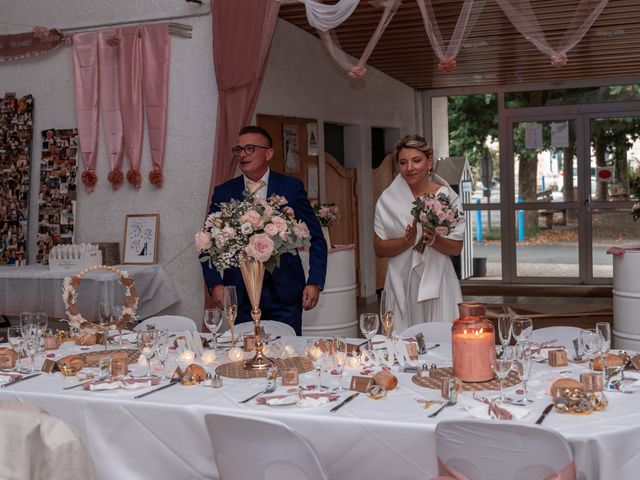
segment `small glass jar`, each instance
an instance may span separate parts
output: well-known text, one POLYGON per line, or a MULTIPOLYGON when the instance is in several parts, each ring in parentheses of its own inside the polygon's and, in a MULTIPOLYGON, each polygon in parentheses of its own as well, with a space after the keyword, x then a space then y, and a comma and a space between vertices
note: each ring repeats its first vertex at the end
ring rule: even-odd
POLYGON ((465 382, 479 382, 490 381, 495 377, 492 367, 495 361, 495 338, 494 327, 486 318, 486 304, 474 302, 463 302, 459 304, 460 317, 453 322, 452 331, 452 352, 454 376, 465 382))

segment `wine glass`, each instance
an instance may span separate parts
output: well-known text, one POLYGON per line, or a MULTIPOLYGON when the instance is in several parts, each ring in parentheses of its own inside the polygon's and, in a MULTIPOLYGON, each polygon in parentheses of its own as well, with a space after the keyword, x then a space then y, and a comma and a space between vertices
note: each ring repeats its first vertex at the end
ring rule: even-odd
POLYGON ((22 312, 19 316, 20 327, 21 327, 24 336, 26 333, 28 336, 30 329, 35 329, 34 321, 33 318, 33 314, 30 312, 22 312))
POLYGON ((600 335, 601 339, 601 345, 600 352, 602 359, 602 372, 603 388, 606 389, 608 384, 608 378, 607 363, 609 351, 611 347, 611 328, 609 322, 596 322, 596 332, 600 335))
POLYGON ((148 330, 146 331, 139 331, 137 334, 137 345, 139 349, 145 358, 147 365, 147 378, 151 377, 151 359, 155 353, 155 338, 153 330, 148 330))
POLYGON ((232 347, 235 347, 234 327, 237 314, 238 310, 237 297, 235 286, 225 286, 224 291, 224 297, 223 304, 225 313, 230 327, 232 342, 232 347))
POLYGON ((124 325, 121 323, 119 323, 124 313, 124 307, 120 305, 114 305, 112 308, 112 313, 113 321, 117 322, 117 326, 119 334, 119 345, 122 346, 123 344, 123 329, 124 325))
POLYGON ((322 339, 318 340, 308 339, 306 346, 306 355, 313 364, 316 369, 317 375, 316 388, 317 392, 321 390, 321 371, 325 364, 328 354, 329 345, 327 345, 327 341, 322 339))
POLYGON ((214 353, 217 349, 217 333, 221 326, 224 317, 223 313, 220 309, 216 308, 209 309, 205 309, 204 314, 204 323, 208 330, 212 333, 213 337, 213 347, 214 353))
POLYGON ((371 340, 377 332, 379 328, 379 318, 378 314, 374 313, 362 313, 360 317, 360 328, 363 334, 368 341, 368 347, 370 352, 372 349, 372 345, 371 340))
POLYGON ((48 315, 44 312, 34 312, 33 315, 33 322, 35 327, 37 340, 37 352, 44 352, 44 336, 47 329, 48 323, 48 315))
POLYGON ((498 378, 500 382, 500 401, 504 403, 505 401, 503 385, 504 380, 512 369, 514 353, 512 346, 504 345, 501 347, 495 347, 501 349, 495 357, 494 361, 492 355, 492 368, 495 374, 498 378))
POLYGON ((102 331, 104 335, 103 343, 106 351, 108 344, 108 330, 104 329, 105 325, 109 324, 111 320, 112 311, 111 310, 111 304, 108 302, 99 302, 99 323, 102 327, 102 331))
POLYGON ((332 351, 335 369, 338 374, 338 392, 341 392, 343 390, 342 385, 342 381, 344 368, 347 360, 347 344, 344 336, 338 336, 333 339, 332 351))
POLYGON ((581 330, 579 333, 579 341, 581 349, 584 353, 587 358, 590 362, 590 366, 593 370, 593 362, 596 356, 600 353, 602 346, 602 339, 599 333, 593 330, 581 330))
POLYGON ((393 314, 392 301, 389 295, 387 295, 386 291, 382 290, 381 294, 380 309, 380 317, 385 334, 386 338, 391 338, 394 323, 393 314))
POLYGON ((7 332, 8 340, 11 346, 16 353, 16 360, 15 371, 21 373, 22 373, 22 370, 20 362, 20 358, 22 354, 24 346, 24 337, 22 336, 22 332, 21 327, 15 326, 9 326, 7 332))
POLYGON ((31 368, 30 372, 35 372, 35 355, 37 352, 39 344, 39 338, 36 329, 32 323, 31 325, 27 325, 23 328, 21 327, 22 336, 24 340, 23 349, 25 354, 30 358, 31 364, 31 368))
POLYGON ((516 342, 529 341, 531 338, 533 330, 533 326, 531 318, 521 317, 516 317, 513 321, 511 327, 511 331, 514 338, 516 342))
POLYGON ((155 353, 162 366, 162 375, 161 380, 166 380, 165 369, 165 363, 168 358, 170 349, 169 348, 169 341, 168 343, 169 334, 168 330, 163 329, 161 330, 157 330, 156 334, 155 353))
POLYGON ((497 323, 499 335, 500 342, 503 347, 509 345, 511 339, 512 331, 511 315, 504 313, 497 316, 497 323))
POLYGON ((527 341, 519 341, 515 347, 513 361, 513 367, 522 383, 522 395, 520 399, 511 400, 510 402, 517 405, 525 405, 533 401, 527 399, 527 388, 526 386, 530 375, 532 360, 531 342, 527 341))

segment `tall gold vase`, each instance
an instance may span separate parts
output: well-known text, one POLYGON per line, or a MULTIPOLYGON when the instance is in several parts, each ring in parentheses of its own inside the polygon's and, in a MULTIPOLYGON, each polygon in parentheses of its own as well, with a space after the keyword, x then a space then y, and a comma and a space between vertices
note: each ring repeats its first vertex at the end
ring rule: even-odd
POLYGON ((260 323, 261 313, 259 306, 264 275, 265 268, 263 263, 252 259, 246 259, 241 262, 240 267, 246 290, 252 306, 251 314, 254 324, 254 334, 256 339, 255 348, 255 356, 251 359, 245 362, 245 369, 250 370, 262 370, 271 367, 275 362, 263 353, 263 345, 261 335, 261 327, 260 323))

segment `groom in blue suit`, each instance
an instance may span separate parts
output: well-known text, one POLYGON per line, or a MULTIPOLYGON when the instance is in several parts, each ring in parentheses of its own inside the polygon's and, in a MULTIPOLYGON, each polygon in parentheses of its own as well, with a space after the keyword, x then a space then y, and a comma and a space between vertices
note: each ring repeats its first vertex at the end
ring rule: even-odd
MULTIPOLYGON (((305 222, 311 234, 310 261, 309 275, 306 281, 299 254, 282 254, 279 265, 272 273, 265 271, 260 304, 261 318, 280 321, 293 327, 297 335, 301 335, 302 319, 302 309, 309 310, 316 306, 325 281, 327 258, 327 245, 320 226, 303 186, 299 179, 274 172, 269 169, 269 162, 273 156, 272 139, 265 129, 255 126, 248 126, 241 129, 237 144, 232 150, 243 174, 215 187, 209 209, 209 214, 219 209, 219 204, 234 199, 243 200, 243 190, 251 190, 257 197, 266 198, 274 194, 285 197, 295 213, 296 218, 305 222)), ((202 265, 205 282, 217 308, 223 308, 224 286, 235 285, 238 298, 238 323, 250 321, 251 305, 245 289, 240 269, 236 267, 226 269, 222 277, 216 269, 206 261, 202 265)))

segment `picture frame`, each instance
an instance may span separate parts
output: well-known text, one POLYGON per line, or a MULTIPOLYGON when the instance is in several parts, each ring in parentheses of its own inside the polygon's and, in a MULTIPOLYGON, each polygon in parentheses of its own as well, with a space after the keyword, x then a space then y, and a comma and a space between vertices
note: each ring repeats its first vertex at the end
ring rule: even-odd
POLYGON ((124 247, 123 264, 138 265, 146 265, 155 264, 157 260, 157 251, 159 224, 159 214, 126 214, 125 228, 124 247))

